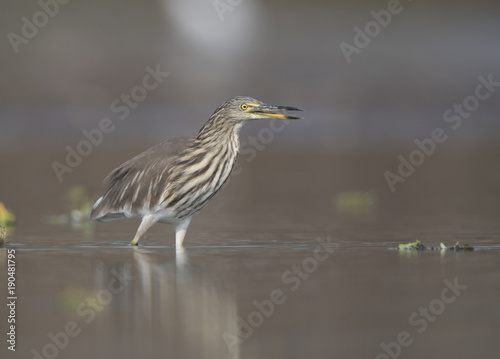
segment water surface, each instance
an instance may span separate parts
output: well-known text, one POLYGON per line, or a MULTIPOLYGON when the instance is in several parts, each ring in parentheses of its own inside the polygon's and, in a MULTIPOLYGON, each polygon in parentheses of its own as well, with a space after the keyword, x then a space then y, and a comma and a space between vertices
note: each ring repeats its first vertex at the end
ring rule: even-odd
MULTIPOLYGON (((24 209, 16 204, 30 200, 28 194, 4 193, 4 197, 17 213, 19 223, 0 252, 0 284, 7 289, 6 249, 16 250, 17 318, 17 352, 8 351, 3 340, 2 357, 33 358, 36 352, 46 358, 384 358, 396 357, 413 358, 497 358, 500 329, 500 225, 493 201, 499 198, 496 190, 484 184, 484 176, 471 181, 460 166, 450 166, 456 158, 452 154, 429 164, 392 194, 387 188, 380 173, 393 158, 349 155, 324 156, 321 162, 309 155, 269 154, 246 167, 203 212, 194 217, 182 251, 175 248, 173 228, 158 223, 136 247, 128 247, 139 222, 131 220, 109 224, 53 225, 41 223, 40 217, 64 211, 64 187, 76 182, 71 176, 66 183, 46 187, 45 201, 24 209), (397 245, 418 239, 430 246, 459 242, 473 244, 475 251, 397 251, 397 245), (447 173, 431 176, 435 167, 449 166, 447 173), (346 201, 339 203, 339 193, 348 193, 346 201)), ((98 195, 102 176, 98 173, 82 182, 98 195)), ((495 179, 495 170, 486 165, 478 170, 495 179)), ((7 333, 6 316, 2 314, 0 331, 7 333)), ((0 300, 5 309, 5 293, 0 300)), ((108 156, 103 162, 116 161, 108 156)))

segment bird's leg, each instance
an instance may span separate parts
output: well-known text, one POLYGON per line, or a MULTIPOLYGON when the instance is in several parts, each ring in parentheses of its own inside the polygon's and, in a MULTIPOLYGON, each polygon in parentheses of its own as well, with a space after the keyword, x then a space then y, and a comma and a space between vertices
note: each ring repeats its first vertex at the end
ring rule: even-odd
POLYGON ((152 225, 156 223, 157 220, 156 220, 155 216, 151 215, 147 215, 142 218, 142 221, 139 227, 133 240, 130 244, 135 246, 138 245, 138 242, 140 239, 152 225))
POLYGON ((185 236, 192 217, 192 216, 177 224, 175 227, 176 237, 176 246, 179 247, 183 245, 183 241, 185 236))

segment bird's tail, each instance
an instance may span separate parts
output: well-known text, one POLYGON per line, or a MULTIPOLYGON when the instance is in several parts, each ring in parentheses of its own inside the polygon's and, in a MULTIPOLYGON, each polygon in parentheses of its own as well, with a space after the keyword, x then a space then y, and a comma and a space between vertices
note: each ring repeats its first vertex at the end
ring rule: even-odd
POLYGON ((112 212, 108 210, 107 205, 107 201, 104 195, 97 200, 93 207, 91 211, 90 218, 92 220, 103 222, 109 222, 125 218, 126 217, 123 213, 119 212, 112 212))

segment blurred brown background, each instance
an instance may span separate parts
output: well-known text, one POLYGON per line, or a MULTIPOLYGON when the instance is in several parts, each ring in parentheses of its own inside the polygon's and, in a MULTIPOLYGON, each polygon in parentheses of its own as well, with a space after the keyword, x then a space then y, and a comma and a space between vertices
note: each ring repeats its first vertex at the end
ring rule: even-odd
MULTIPOLYGON (((397 1, 197 0, 72 0, 63 5, 52 0, 28 1, 4 0, 0 1, 0 199, 16 216, 16 228, 9 228, 5 248, 15 249, 19 292, 18 321, 18 350, 8 358, 33 358, 32 349, 47 348, 50 333, 59 333, 69 320, 76 320, 83 330, 57 358, 287 358, 382 358, 380 345, 394 341, 406 329, 413 335, 414 344, 401 352, 403 358, 498 358, 500 231, 500 142, 500 87, 493 87, 488 100, 474 100, 480 76, 500 83, 500 5, 499 0, 459 1, 402 0, 385 28, 374 23, 373 12, 384 15, 397 1), (291 122, 281 131, 273 131, 269 120, 248 123, 241 131, 240 174, 231 177, 229 185, 194 219, 186 238, 186 251, 174 251, 173 228, 157 224, 136 249, 128 246, 139 220, 93 225, 86 221, 91 205, 103 192, 102 180, 115 167, 150 146, 175 136, 195 135, 219 104, 236 95, 249 95, 265 102, 304 108, 304 120, 291 122), (221 334, 235 331, 238 316, 245 318, 276 288, 283 289, 288 298, 231 356, 221 334), (89 325, 75 315, 76 306, 105 287, 113 272, 136 276, 89 325), (408 161, 418 148, 414 141, 428 139, 437 127, 447 136, 392 193, 384 175, 388 171, 399 175, 400 156, 408 161), (331 239, 335 252, 293 293, 281 275, 312 258, 319 239, 331 239), (106 118, 115 127, 59 182, 52 163, 66 164, 67 146, 74 150, 86 140, 83 132, 98 129, 106 118), (436 302, 443 305, 440 315, 421 336, 409 323, 412 313, 436 302), (428 246, 451 245, 458 241, 475 246, 474 252, 391 250, 418 239, 428 246), (475 108, 455 130, 442 116, 466 100, 475 108), (347 61, 339 45, 355 43, 355 27, 368 30, 380 33, 369 40, 358 35, 363 47, 347 61), (457 279, 469 288, 456 300, 440 302, 445 282, 457 279), (157 68, 169 74, 155 89, 143 90, 145 75, 157 68), (84 197, 77 222, 67 198, 76 190, 84 197), (115 111, 131 93, 145 99, 125 110, 115 111), (24 28, 30 38, 20 40, 24 28), (33 29, 33 21, 44 25, 33 29)), ((7 288, 7 270, 0 270, 0 287, 7 288)), ((0 332, 7 333, 7 316, 0 315, 0 332)), ((0 250, 0 267, 6 268, 6 250, 0 250)))
MULTIPOLYGON (((340 47, 341 42, 353 44, 356 26, 362 29, 373 19, 372 12, 388 9, 388 1, 203 1, 199 0, 131 1, 72 1, 55 7, 53 1, 42 1, 54 13, 27 43, 19 43, 15 51, 8 34, 22 35, 24 20, 43 22, 39 2, 2 1, 0 16, 1 51, 0 126, 0 156, 2 167, 0 196, 14 207, 47 200, 43 192, 61 193, 61 186, 51 167, 53 160, 65 164, 66 146, 74 148, 84 137, 81 131, 96 129, 103 118, 109 118, 115 127, 73 173, 64 174, 64 186, 84 181, 98 193, 101 179, 115 166, 132 154, 165 139, 182 135, 194 135, 219 104, 236 95, 248 95, 270 103, 304 107, 306 120, 294 122, 268 144, 264 152, 309 153, 383 153, 385 161, 371 170, 382 191, 389 191, 382 176, 385 170, 397 170, 397 155, 407 156, 415 146, 413 140, 427 138, 435 127, 444 128, 449 140, 438 146, 436 153, 482 151, 497 153, 500 130, 500 91, 494 93, 454 131, 443 120, 444 112, 474 93, 479 76, 500 80, 500 7, 498 1, 401 1, 399 13, 348 63, 340 47), (148 65, 170 74, 121 121, 110 105, 142 83, 148 65), (20 203, 19 191, 32 191, 31 196, 20 203), (219 15, 214 6, 222 3, 229 10, 219 15)), ((469 161, 454 164, 459 172, 481 162, 488 168, 492 157, 479 155, 469 161)), ((268 121, 250 123, 242 130, 241 141, 269 126, 268 121)), ((349 165, 362 174, 363 165, 347 160, 343 168, 344 177, 349 178, 349 165)), ((426 169, 430 177, 440 173, 440 166, 426 169)), ((318 158, 315 168, 328 168, 328 163, 318 158)), ((499 176, 495 169, 492 181, 499 176)), ((457 161, 468 156, 458 155, 457 161)))
MULTIPOLYGON (((479 75, 491 74, 500 80, 499 5, 497 1, 401 1, 402 9, 369 45, 348 64, 340 49, 340 42, 353 43, 355 25, 361 28, 372 18, 369 11, 387 9, 387 1, 268 1, 246 0, 224 13, 222 22, 211 0, 127 1, 71 1, 59 6, 58 13, 26 44, 21 44, 16 55, 7 35, 12 32, 21 35, 22 17, 30 18, 42 8, 37 3, 8 0, 2 2, 0 16, 2 86, 0 92, 0 147, 5 148, 30 146, 59 147, 79 140, 83 129, 95 128, 102 117, 116 116, 110 110, 111 102, 141 83, 147 65, 157 66, 170 74, 167 80, 154 90, 104 142, 105 146, 125 145, 132 139, 138 143, 155 141, 181 134, 195 133, 219 103, 234 95, 249 95, 268 102, 295 105, 307 109, 307 121, 295 124, 286 136, 279 136, 275 141, 332 149, 354 148, 369 144, 388 145, 410 141, 441 125, 443 111, 473 92, 479 75)), ((495 141, 500 131, 500 101, 495 97, 482 103, 477 113, 454 135, 450 143, 495 141)))

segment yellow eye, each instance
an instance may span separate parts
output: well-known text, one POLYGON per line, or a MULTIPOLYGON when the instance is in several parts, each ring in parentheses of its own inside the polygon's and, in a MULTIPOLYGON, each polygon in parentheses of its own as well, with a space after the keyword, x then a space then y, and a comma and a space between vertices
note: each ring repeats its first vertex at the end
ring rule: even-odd
POLYGON ((248 105, 247 104, 243 104, 240 106, 241 110, 246 111, 248 109, 248 105))

